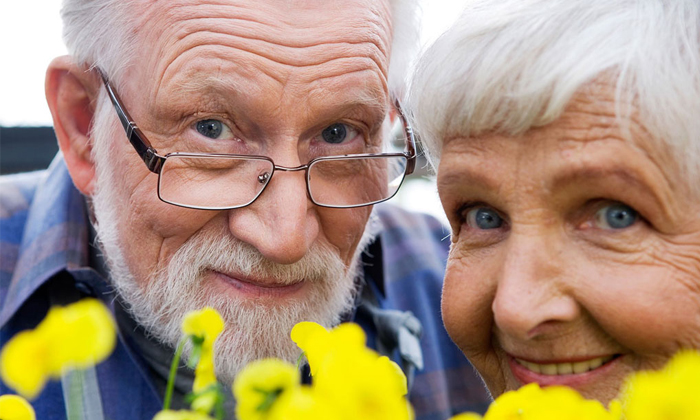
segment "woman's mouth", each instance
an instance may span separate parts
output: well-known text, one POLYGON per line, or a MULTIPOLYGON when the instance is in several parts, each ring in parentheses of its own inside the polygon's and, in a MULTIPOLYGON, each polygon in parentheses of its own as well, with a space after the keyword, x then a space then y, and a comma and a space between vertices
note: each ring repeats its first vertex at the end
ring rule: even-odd
POLYGON ((508 357, 512 374, 523 384, 534 382, 544 386, 549 385, 564 385, 574 387, 579 387, 594 381, 600 380, 601 376, 606 374, 617 365, 622 356, 617 354, 586 358, 578 358, 578 360, 533 362, 512 356, 508 357))
POLYGON ((514 358, 516 362, 533 372, 546 375, 567 375, 584 373, 598 368, 599 367, 615 358, 615 354, 610 356, 598 357, 593 359, 570 363, 552 363, 544 364, 529 362, 518 358, 514 358))

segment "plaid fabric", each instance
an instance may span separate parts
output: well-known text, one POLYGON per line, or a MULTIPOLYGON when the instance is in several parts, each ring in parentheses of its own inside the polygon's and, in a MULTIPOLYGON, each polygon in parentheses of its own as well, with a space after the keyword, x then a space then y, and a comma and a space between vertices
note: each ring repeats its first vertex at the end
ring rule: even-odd
MULTIPOLYGON (((0 346, 20 330, 34 327, 45 315, 52 301, 67 288, 77 289, 81 294, 99 297, 112 306, 114 294, 108 284, 89 264, 89 228, 85 200, 73 185, 60 154, 46 171, 0 177, 0 346)), ((422 349, 426 367, 417 373, 410 397, 419 420, 443 420, 456 413, 468 410, 483 412, 490 400, 481 382, 468 362, 450 340, 443 327, 439 309, 441 286, 448 246, 447 231, 435 220, 426 216, 409 213, 389 205, 379 205, 376 212, 382 226, 380 247, 372 246, 380 255, 364 255, 366 279, 380 308, 410 311, 423 323, 422 349)), ((120 336, 117 348, 109 359, 96 367, 106 418, 117 420, 150 420, 163 404, 149 378, 146 365, 125 337, 120 336)), ((60 382, 52 381, 33 403, 39 419, 65 419, 60 382)), ((355 319, 367 331, 369 344, 375 343, 376 331, 373 324, 366 319, 355 319)), ((12 393, 5 385, 0 383, 0 394, 12 393)))

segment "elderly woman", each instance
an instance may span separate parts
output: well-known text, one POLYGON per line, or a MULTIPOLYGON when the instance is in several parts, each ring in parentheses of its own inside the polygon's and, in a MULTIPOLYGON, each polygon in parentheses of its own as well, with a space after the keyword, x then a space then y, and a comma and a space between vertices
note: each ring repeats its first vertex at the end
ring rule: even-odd
POLYGON ((443 294, 443 319, 452 338, 480 372, 493 396, 531 382, 566 385, 605 403, 615 397, 625 377, 635 370, 660 368, 679 348, 700 348, 700 10, 698 0, 483 0, 472 2, 457 23, 422 57, 410 97, 415 123, 438 170, 438 190, 452 229, 452 245, 443 294))

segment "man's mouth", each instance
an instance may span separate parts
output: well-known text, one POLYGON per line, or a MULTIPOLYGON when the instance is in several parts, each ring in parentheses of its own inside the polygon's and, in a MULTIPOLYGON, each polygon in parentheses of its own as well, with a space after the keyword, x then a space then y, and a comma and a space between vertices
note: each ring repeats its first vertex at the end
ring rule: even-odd
POLYGON ((591 371, 598 368, 604 364, 609 362, 615 358, 615 355, 608 355, 610 356, 605 356, 577 362, 555 363, 535 363, 527 361, 514 357, 515 361, 522 366, 535 373, 546 375, 564 375, 579 374, 591 371))
POLYGON ((291 295, 303 288, 306 283, 303 279, 290 283, 286 283, 271 281, 232 274, 228 274, 217 271, 212 271, 215 277, 227 285, 233 287, 237 292, 255 297, 286 297, 291 295))

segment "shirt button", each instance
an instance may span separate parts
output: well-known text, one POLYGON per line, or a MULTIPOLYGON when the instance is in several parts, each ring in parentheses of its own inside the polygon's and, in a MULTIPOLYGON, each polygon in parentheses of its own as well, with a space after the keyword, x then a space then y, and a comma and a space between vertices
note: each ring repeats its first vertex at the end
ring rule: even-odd
POLYGON ((87 283, 83 281, 77 281, 75 284, 76 289, 82 294, 87 296, 94 297, 96 296, 95 292, 91 286, 87 283))

